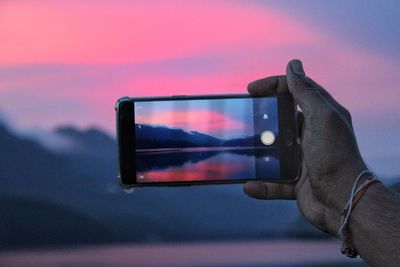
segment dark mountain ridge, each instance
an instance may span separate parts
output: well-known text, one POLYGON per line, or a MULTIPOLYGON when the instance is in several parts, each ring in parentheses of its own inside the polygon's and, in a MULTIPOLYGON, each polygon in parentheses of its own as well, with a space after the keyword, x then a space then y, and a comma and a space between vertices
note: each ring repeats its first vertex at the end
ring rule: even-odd
POLYGON ((54 130, 55 133, 65 138, 70 141, 71 145, 69 152, 76 152, 76 154, 91 156, 99 156, 107 154, 111 149, 116 149, 115 142, 114 138, 106 134, 101 130, 96 128, 92 128, 85 130, 79 130, 71 126, 62 126, 64 127, 59 127, 54 130))
MULTIPOLYGON (((162 148, 185 147, 215 147, 232 146, 230 147, 239 146, 247 147, 258 146, 264 146, 260 139, 260 135, 250 136, 239 138, 235 138, 227 140, 215 137, 207 134, 194 131, 187 132, 181 129, 170 128, 163 126, 153 126, 142 124, 135 124, 135 137, 137 141, 137 148, 141 149, 162 148)), ((277 140, 273 146, 277 146, 279 144, 277 140)))
POLYGON ((139 141, 137 144, 137 148, 141 149, 148 148, 160 148, 183 147, 208 147, 221 146, 224 141, 218 138, 208 135, 201 133, 193 131, 191 132, 187 132, 181 129, 175 129, 162 126, 153 126, 141 124, 140 125, 136 124, 135 127, 135 138, 139 141))
POLYGON ((115 140, 97 130, 80 131, 70 127, 57 129, 57 134, 67 136, 80 149, 66 150, 56 152, 47 150, 33 140, 16 136, 0 124, 0 196, 3 200, 2 219, 0 223, 0 240, 15 240, 0 244, 0 248, 27 247, 50 246, 92 242, 142 242, 184 240, 246 239, 296 236, 292 233, 299 214, 294 202, 282 201, 275 202, 259 201, 246 197, 242 192, 241 185, 213 186, 203 186, 180 188, 148 188, 138 189, 130 194, 124 193, 117 183, 116 175, 117 171, 116 148, 115 140), (62 232, 54 232, 55 216, 60 216, 71 222, 62 224, 62 232), (27 208, 32 211, 26 219, 21 219, 27 208), (92 226, 94 231, 84 236, 85 229, 92 226), (95 233, 105 238, 90 238, 95 233), (28 227, 29 221, 36 222, 33 227, 28 227), (73 240, 67 239, 68 235, 77 238, 73 240), (22 228, 28 229, 22 233, 22 228), (77 226, 81 221, 82 227, 77 226), (37 238, 39 232, 42 236, 37 238), (9 227, 15 225, 19 227, 9 227))

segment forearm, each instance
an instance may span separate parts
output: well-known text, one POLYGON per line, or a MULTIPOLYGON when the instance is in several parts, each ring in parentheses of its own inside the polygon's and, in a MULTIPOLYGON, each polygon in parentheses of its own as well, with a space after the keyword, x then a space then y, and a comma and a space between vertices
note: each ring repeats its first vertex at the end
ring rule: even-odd
POLYGON ((375 184, 369 188, 351 214, 350 227, 354 245, 364 260, 371 266, 383 266, 387 267, 396 266, 400 266, 400 255, 399 251, 400 245, 400 200, 399 196, 389 190, 382 184, 375 184))

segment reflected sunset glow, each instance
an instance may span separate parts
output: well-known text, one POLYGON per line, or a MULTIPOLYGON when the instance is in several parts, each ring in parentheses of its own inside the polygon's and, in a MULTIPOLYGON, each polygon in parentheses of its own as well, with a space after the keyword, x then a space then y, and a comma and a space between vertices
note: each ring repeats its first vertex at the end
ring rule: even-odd
POLYGON ((162 182, 185 181, 220 180, 224 178, 229 177, 233 174, 237 172, 243 171, 247 166, 235 164, 224 162, 223 164, 219 163, 211 162, 200 162, 195 164, 191 164, 190 168, 173 168, 162 171, 151 171, 144 173, 138 173, 138 177, 144 175, 147 182, 162 182))

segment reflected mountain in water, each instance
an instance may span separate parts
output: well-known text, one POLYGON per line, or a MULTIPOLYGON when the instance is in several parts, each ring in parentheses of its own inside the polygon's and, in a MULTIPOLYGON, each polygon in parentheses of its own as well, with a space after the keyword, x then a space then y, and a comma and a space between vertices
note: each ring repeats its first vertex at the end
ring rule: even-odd
POLYGON ((277 143, 271 146, 266 146, 261 143, 259 135, 250 136, 226 140, 211 136, 206 134, 193 131, 187 132, 180 129, 173 129, 162 126, 154 126, 138 124, 135 125, 136 151, 136 165, 138 181, 149 182, 163 182, 182 181, 211 180, 229 180, 236 179, 253 178, 257 177, 256 172, 256 162, 262 162, 263 168, 263 174, 268 174, 269 177, 279 177, 278 147, 277 143), (263 159, 259 160, 262 156, 269 162, 265 163, 263 159))
POLYGON ((179 148, 157 149, 150 149, 138 150, 136 156, 137 172, 143 172, 151 170, 163 170, 172 167, 180 167, 188 163, 195 164, 221 154, 230 153, 250 157, 263 157, 267 156, 276 160, 278 156, 278 152, 277 148, 261 148, 245 147, 241 148, 235 147, 199 147, 195 148, 179 148))

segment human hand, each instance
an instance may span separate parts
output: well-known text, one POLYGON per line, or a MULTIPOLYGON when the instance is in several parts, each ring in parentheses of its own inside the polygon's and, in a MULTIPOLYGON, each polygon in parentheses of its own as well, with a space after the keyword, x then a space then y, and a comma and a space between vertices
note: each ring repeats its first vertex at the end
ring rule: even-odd
POLYGON ((244 190, 247 195, 259 199, 296 199, 302 213, 313 225, 326 232, 337 237, 341 213, 347 201, 354 182, 360 172, 366 168, 358 148, 352 125, 350 113, 342 106, 322 87, 305 75, 301 61, 297 60, 291 60, 288 65, 286 71, 286 76, 273 76, 252 82, 248 86, 249 93, 254 96, 263 96, 290 93, 302 111, 298 113, 298 118, 300 131, 301 163, 302 167, 300 179, 294 184, 282 184, 257 181, 247 182, 244 186, 244 190))

